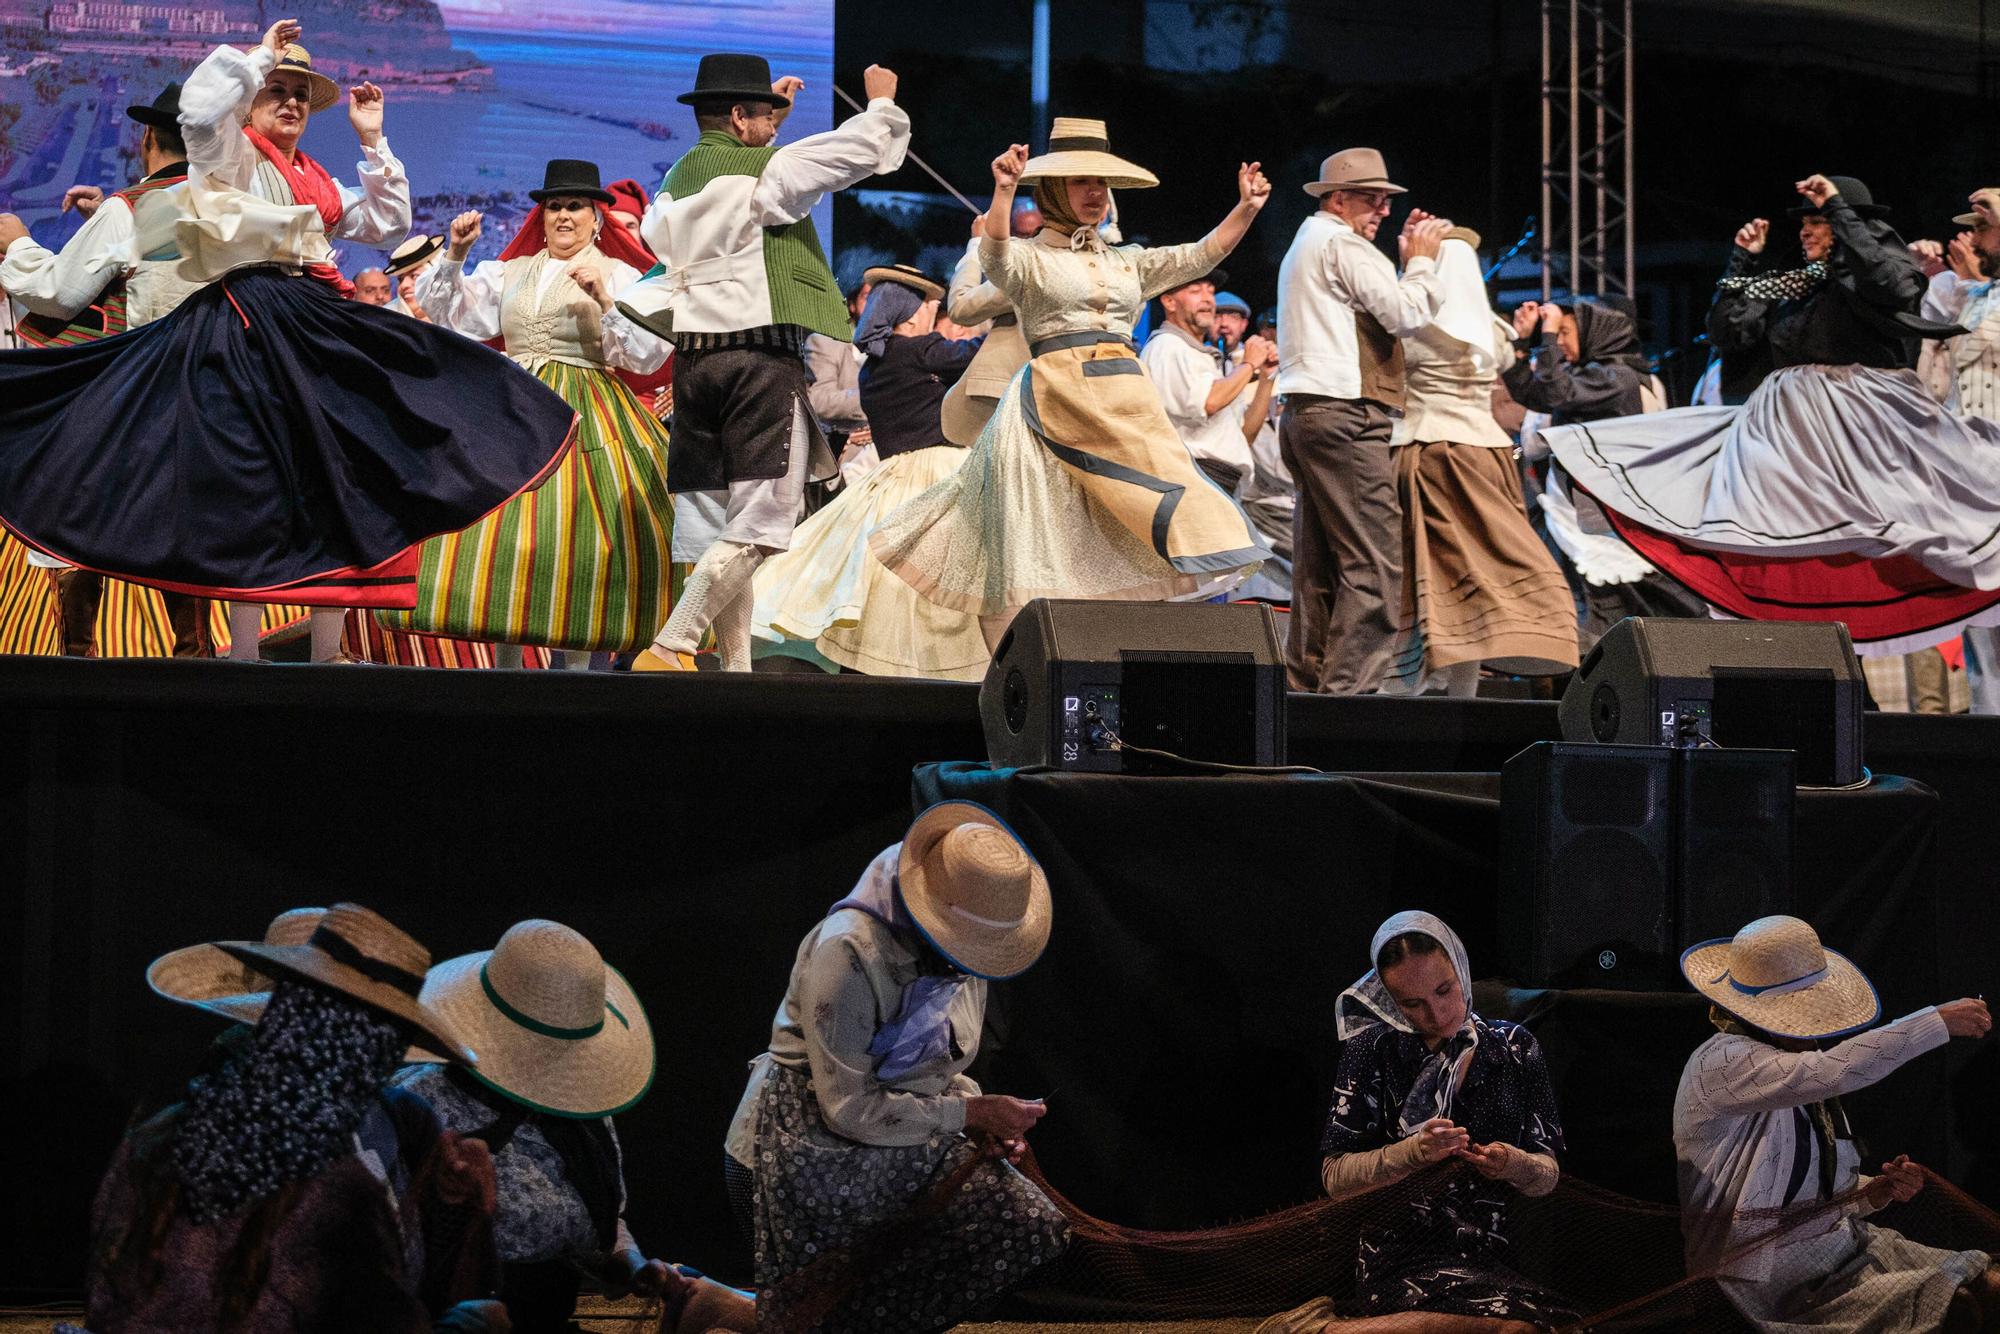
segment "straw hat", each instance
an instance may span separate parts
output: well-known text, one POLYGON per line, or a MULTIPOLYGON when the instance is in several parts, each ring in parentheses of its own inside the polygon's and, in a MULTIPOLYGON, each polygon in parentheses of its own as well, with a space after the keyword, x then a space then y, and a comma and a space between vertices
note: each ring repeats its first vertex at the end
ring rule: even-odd
POLYGON ((443 246, 442 238, 423 234, 413 234, 395 249, 384 269, 386 275, 393 278, 418 267, 430 260, 443 246))
POLYGON ((431 957, 423 946, 375 912, 358 905, 343 903, 330 908, 304 943, 218 942, 217 947, 264 974, 297 978, 342 993, 416 1029, 427 1045, 469 1065, 477 1059, 452 1022, 418 1001, 431 957))
POLYGON ((317 113, 339 101, 340 86, 328 76, 313 70, 311 56, 305 48, 297 44, 291 44, 286 47, 274 68, 300 70, 307 74, 311 91, 309 101, 310 110, 317 113))
POLYGON ((1379 190, 1389 194, 1407 193, 1406 188, 1388 181, 1385 161, 1379 151, 1371 148, 1354 148, 1335 153, 1322 161, 1319 180, 1303 185, 1304 192, 1313 197, 1320 197, 1337 190, 1379 190))
POLYGON ((1962 226, 1976 226, 1982 222, 2000 222, 2000 187, 1985 187, 1973 192, 1968 201, 1973 205, 1973 211, 1955 215, 1951 221, 1962 226))
POLYGON ((911 265, 899 264, 869 267, 862 276, 866 284, 895 283, 916 291, 924 300, 940 299, 944 293, 944 287, 925 275, 922 271, 911 265))
MULTIPOLYGON (((473 1076, 509 1098, 535 1110, 564 1117, 593 1118, 616 1114, 634 1105, 648 1091, 655 1073, 654 1043, 647 1016, 629 984, 582 934, 551 920, 527 920, 510 927, 493 949, 452 959, 432 967, 422 989, 422 1001, 467 1035, 481 1056, 473 1076)), ((413 1059, 434 1059, 426 1054, 413 1053, 413 1059)))
POLYGON ((1047 152, 1028 161, 1020 179, 1023 184, 1039 179, 1079 177, 1101 177, 1108 188, 1149 188, 1159 185, 1158 178, 1145 169, 1112 154, 1109 150, 1107 126, 1102 120, 1056 117, 1051 130, 1047 152))
MULTIPOLYGON (((148 985, 162 998, 210 1011, 229 1019, 248 1024, 255 1024, 269 1002, 273 979, 214 944, 202 944, 173 951, 152 962, 147 971, 148 985)), ((290 909, 271 920, 262 942, 268 946, 296 946, 305 944, 326 914, 325 908, 290 909)))
POLYGON ((1047 944, 1051 925, 1051 907, 1046 874, 1014 833, 994 813, 972 802, 950 801, 935 804, 916 818, 902 842, 897 880, 904 907, 926 939, 957 967, 976 976, 999 981, 1022 973, 1038 959, 1047 944))
POLYGON ((1681 957, 1681 969, 1689 984, 1720 1007, 1771 1035, 1807 1040, 1839 1036, 1867 1026, 1880 1016, 1880 1002, 1870 982, 1850 960, 1823 948, 1812 926, 1798 918, 1780 915, 1761 918, 1745 926, 1731 939, 1714 940, 1693 946, 1681 957))

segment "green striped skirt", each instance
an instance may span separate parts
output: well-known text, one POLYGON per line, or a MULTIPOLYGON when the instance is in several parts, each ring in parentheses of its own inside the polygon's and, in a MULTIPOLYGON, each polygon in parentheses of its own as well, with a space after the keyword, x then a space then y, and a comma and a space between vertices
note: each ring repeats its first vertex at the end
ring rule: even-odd
POLYGON ((423 546, 415 610, 374 613, 386 628, 466 639, 582 650, 635 650, 649 643, 667 616, 687 571, 671 564, 672 504, 666 485, 667 430, 614 373, 549 361, 534 374, 579 412, 575 445, 548 480, 465 530, 432 539, 423 546))

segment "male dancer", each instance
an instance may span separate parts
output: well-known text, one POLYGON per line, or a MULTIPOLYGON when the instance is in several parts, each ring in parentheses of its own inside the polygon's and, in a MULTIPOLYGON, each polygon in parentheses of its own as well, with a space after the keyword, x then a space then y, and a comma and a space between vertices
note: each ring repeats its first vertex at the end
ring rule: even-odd
MULTIPOLYGON (((127 107, 127 116, 144 127, 139 151, 144 174, 137 184, 107 197, 95 187, 75 186, 65 194, 64 203, 90 218, 58 253, 37 244, 13 214, 0 214, 0 288, 31 312, 20 324, 21 339, 30 346, 70 345, 124 332, 167 314, 196 287, 176 275, 179 253, 174 237, 181 185, 188 171, 178 120, 181 84, 169 83, 151 104, 127 107)), ((56 598, 62 654, 94 657, 104 576, 71 567, 31 550, 28 563, 49 571, 56 598)), ((206 599, 163 591, 175 657, 208 656, 208 610, 206 599)))
POLYGON ((756 55, 717 54, 701 59, 695 88, 677 100, 693 106, 702 137, 668 173, 642 224, 642 235, 661 262, 661 271, 629 289, 621 303, 629 316, 673 341, 674 412, 668 483, 677 500, 672 558, 696 561, 695 569, 653 645, 634 661, 635 671, 693 670, 695 650, 713 625, 724 670, 749 671, 752 574, 766 556, 789 547, 807 482, 833 475, 833 459, 809 410, 801 347, 809 333, 850 341, 852 325, 809 215, 825 194, 902 165, 910 134, 909 117, 895 104, 896 74, 874 65, 864 73, 868 108, 835 129, 779 148, 771 146, 803 81, 791 76, 772 82, 767 61, 756 55))

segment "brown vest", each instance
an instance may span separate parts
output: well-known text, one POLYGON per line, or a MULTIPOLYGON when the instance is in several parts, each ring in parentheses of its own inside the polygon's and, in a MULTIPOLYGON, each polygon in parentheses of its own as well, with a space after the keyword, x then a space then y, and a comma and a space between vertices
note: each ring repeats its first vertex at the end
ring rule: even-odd
POLYGON ((1387 331, 1372 314, 1358 309, 1355 313, 1360 383, 1359 397, 1399 411, 1405 406, 1405 361, 1401 342, 1387 331))

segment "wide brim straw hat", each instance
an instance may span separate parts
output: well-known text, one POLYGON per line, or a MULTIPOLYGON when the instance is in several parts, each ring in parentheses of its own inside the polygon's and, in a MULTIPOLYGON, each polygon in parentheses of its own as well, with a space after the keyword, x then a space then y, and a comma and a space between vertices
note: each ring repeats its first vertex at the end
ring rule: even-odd
POLYGON ((1044 951, 1050 934, 1052 915, 1049 887, 1043 869, 1014 832, 995 813, 973 802, 947 801, 932 806, 917 817, 904 837, 899 858, 898 887, 903 908, 922 934, 949 961, 966 973, 992 980, 1010 978, 1028 970, 1044 951))
POLYGON ((291 977, 343 994, 411 1027, 426 1046, 470 1066, 478 1059, 454 1023, 418 1000, 430 965, 430 954, 417 941, 371 910, 354 904, 334 904, 304 943, 278 946, 261 942, 217 942, 217 947, 272 978, 291 977))
POLYGON ((397 247, 384 267, 385 274, 393 278, 421 265, 437 254, 443 247, 442 238, 423 234, 413 234, 397 247))
MULTIPOLYGON (((466 1035, 481 1057, 471 1075, 503 1095, 534 1110, 563 1117, 594 1118, 616 1114, 636 1104, 650 1088, 655 1072, 655 1045, 648 1018, 631 986, 580 933, 552 921, 528 920, 509 928, 494 949, 456 957, 431 968, 421 999, 466 1035)), ((429 1053, 412 1052, 411 1060, 435 1060, 429 1053)))
POLYGON ((1029 160, 1020 177, 1021 183, 1060 178, 1101 177, 1109 189, 1134 189, 1155 187, 1160 183, 1153 173, 1110 152, 1106 124, 1102 120, 1059 117, 1054 121, 1048 142, 1048 151, 1029 160))
POLYGON ((1954 215, 1951 221, 1960 226, 1976 226, 1984 221, 2000 221, 2000 187, 1987 187, 1974 191, 1969 200, 1974 206, 1973 211, 1954 215))
POLYGON ((1881 1008, 1875 989, 1860 969, 1843 955, 1824 948, 1812 927, 1801 919, 1781 915, 1756 919, 1731 938, 1707 941, 1689 948, 1681 957, 1681 970, 1691 986, 1718 1006, 1772 1036, 1808 1040, 1836 1037, 1867 1027, 1879 1017, 1881 1008))
POLYGON ((905 264, 869 267, 864 273, 863 282, 872 285, 886 283, 898 284, 917 292, 925 300, 941 299, 944 294, 944 287, 913 266, 905 264))
POLYGON ((296 44, 289 44, 275 65, 276 70, 291 69, 307 73, 310 89, 309 107, 314 112, 325 110, 340 99, 340 87, 333 79, 313 69, 311 57, 306 48, 296 44))
MULTIPOLYGON (((148 985, 162 998, 199 1008, 241 1023, 256 1024, 269 1002, 274 979, 216 945, 202 944, 173 951, 155 960, 147 970, 148 985)), ((262 943, 279 946, 300 946, 310 939, 327 910, 315 907, 289 910, 272 919, 262 943)))

